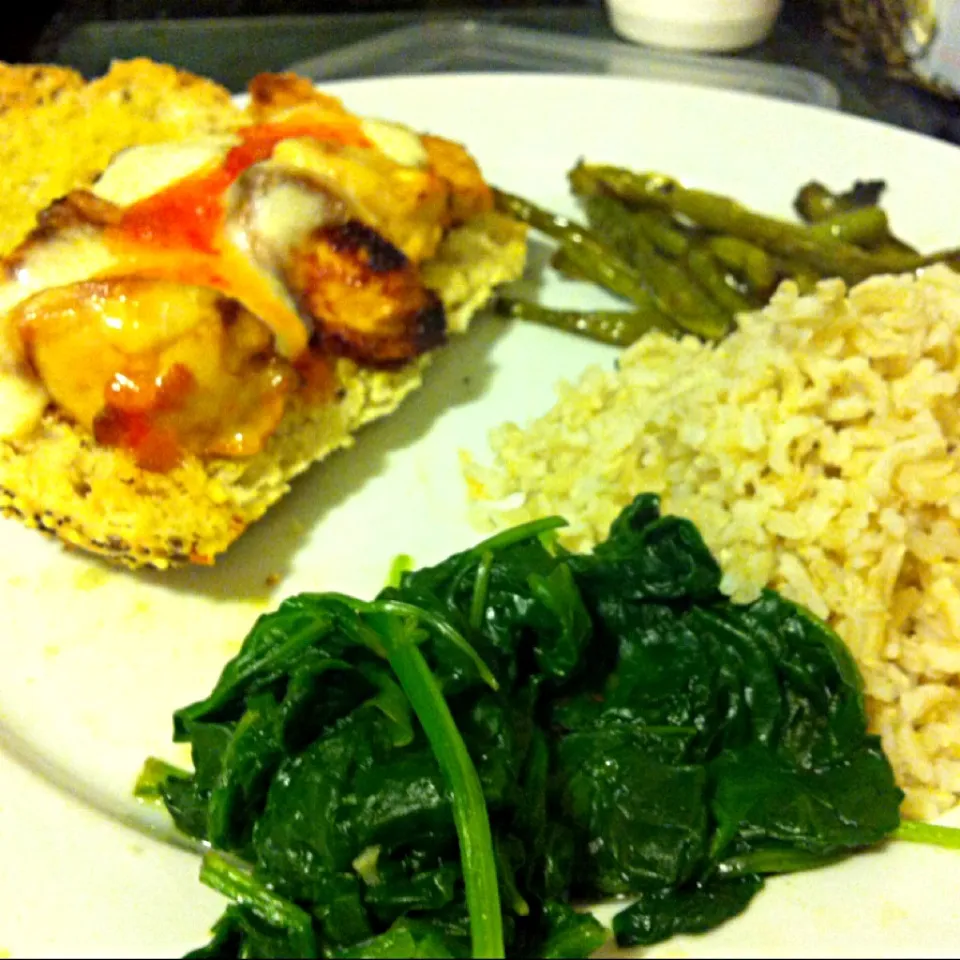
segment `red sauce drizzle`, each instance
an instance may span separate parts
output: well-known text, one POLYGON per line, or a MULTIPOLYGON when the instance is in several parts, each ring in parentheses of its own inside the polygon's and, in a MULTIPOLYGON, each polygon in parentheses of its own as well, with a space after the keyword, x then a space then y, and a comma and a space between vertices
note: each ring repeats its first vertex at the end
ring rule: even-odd
POLYGON ((209 253, 216 252, 216 240, 224 215, 223 193, 247 168, 270 157, 279 141, 292 138, 310 138, 352 146, 367 147, 371 145, 354 118, 346 116, 342 122, 309 123, 305 122, 269 123, 242 128, 238 133, 242 141, 229 151, 220 166, 211 171, 189 175, 156 194, 138 201, 126 209, 116 229, 125 238, 145 245, 169 248, 187 248, 209 253))
MULTIPOLYGON (((230 289, 219 273, 223 264, 218 246, 225 210, 224 193, 247 168, 270 157, 279 141, 292 138, 310 138, 346 146, 371 147, 356 118, 346 116, 321 122, 303 120, 255 125, 238 130, 239 141, 215 168, 193 174, 126 208, 118 224, 107 229, 107 239, 117 244, 151 247, 151 257, 160 252, 163 277, 181 276, 187 283, 201 282, 222 289, 230 289)), ((190 429, 197 421, 190 414, 196 400, 194 379, 188 368, 176 364, 163 376, 158 376, 151 356, 117 374, 105 390, 105 405, 93 424, 97 442, 129 448, 143 469, 166 472, 181 462, 190 429)), ((306 392, 315 397, 333 396, 336 384, 331 360, 306 352, 297 365, 306 392)), ((263 393, 262 404, 279 403, 278 419, 289 384, 285 381, 263 393)), ((252 424, 254 437, 264 425, 252 424)))
POLYGON ((173 425, 156 422, 156 413, 178 410, 187 402, 194 387, 195 382, 190 370, 177 363, 164 376, 157 376, 147 368, 116 375, 106 389, 106 405, 94 421, 94 435, 100 444, 126 447, 132 451, 139 465, 148 470, 163 472, 169 471, 181 461, 183 452, 177 432, 173 425))

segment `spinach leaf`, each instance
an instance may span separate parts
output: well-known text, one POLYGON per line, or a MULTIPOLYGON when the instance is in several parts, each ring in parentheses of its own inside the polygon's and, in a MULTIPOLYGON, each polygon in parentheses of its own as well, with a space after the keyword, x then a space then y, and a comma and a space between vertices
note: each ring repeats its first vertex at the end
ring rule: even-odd
POLYGON ((148 761, 137 795, 162 800, 180 830, 211 845, 200 878, 231 900, 200 957, 586 956, 606 943, 608 931, 572 905, 615 895, 633 899, 612 925, 621 946, 646 946, 680 933, 702 933, 742 911, 769 875, 816 868, 894 837, 960 847, 951 831, 899 823, 900 792, 878 741, 868 733, 861 680, 851 655, 826 624, 772 591, 743 606, 720 594, 721 571, 690 521, 660 515, 658 497, 642 494, 624 510, 592 554, 569 554, 550 538, 562 521, 552 517, 503 532, 430 568, 396 564, 390 584, 371 602, 331 593, 302 594, 259 619, 207 698, 174 713, 174 738, 191 744, 193 773, 148 761))
POLYGON ((599 894, 606 896, 628 895, 643 890, 679 886, 696 873, 707 851, 706 771, 700 766, 665 763, 643 749, 643 740, 629 726, 611 726, 570 734, 557 747, 557 771, 561 809, 578 839, 578 866, 575 892, 580 895, 599 894))
POLYGON ((158 784, 158 789, 165 805, 178 829, 187 835, 199 840, 207 840, 209 807, 211 795, 221 775, 224 754, 232 736, 233 726, 225 724, 191 723, 185 728, 190 739, 194 774, 187 780, 178 775, 170 775, 158 784))
POLYGON ((541 673, 555 680, 566 680, 575 674, 581 661, 592 632, 591 619, 568 566, 559 563, 548 575, 533 573, 528 574, 528 583, 533 595, 555 619, 555 624, 544 625, 537 631, 538 638, 533 647, 534 656, 541 673))
POLYGON ((572 957, 587 957, 606 944, 609 937, 608 931, 590 914, 575 911, 565 903, 553 902, 547 904, 543 913, 544 930, 543 941, 534 955, 548 960, 572 957))
POLYGON ((271 780, 282 759, 283 753, 277 704, 268 693, 249 702, 246 712, 236 725, 222 753, 219 774, 210 792, 208 801, 206 839, 215 847, 227 850, 241 850, 249 843, 251 824, 262 810, 271 780))
POLYGON ((612 525, 608 539, 598 545, 591 556, 569 558, 570 565, 577 579, 595 596, 605 594, 625 601, 666 600, 708 601, 717 598, 722 572, 691 521, 675 517, 659 517, 659 498, 653 495, 641 495, 626 507, 612 525))
POLYGON ((204 700, 174 713, 174 738, 179 741, 189 739, 187 725, 198 721, 237 720, 242 710, 243 698, 266 688, 273 682, 284 677, 310 647, 327 637, 335 621, 331 613, 316 604, 312 595, 305 594, 285 600, 277 611, 259 617, 236 657, 227 664, 210 696, 204 700))
POLYGON ((366 887, 363 896, 364 903, 378 922, 392 923, 412 911, 419 913, 439 910, 454 902, 459 894, 458 886, 463 882, 458 863, 446 863, 436 868, 414 872, 407 871, 399 864, 389 864, 382 867, 375 883, 366 887))
POLYGON ((710 767, 715 786, 711 807, 717 826, 711 853, 719 861, 734 838, 741 838, 754 850, 771 841, 815 854, 826 855, 876 844, 898 827, 902 793, 895 785, 892 772, 876 741, 869 738, 855 754, 813 771, 787 765, 780 757, 755 745, 720 755, 710 767))
POLYGON ((748 876, 737 880, 716 880, 679 889, 668 889, 642 894, 633 905, 615 916, 613 926, 618 945, 623 947, 648 946, 678 934, 701 934, 742 912, 761 887, 762 881, 757 877, 748 876))
POLYGON ((268 792, 264 809, 253 828, 253 844, 257 866, 268 876, 283 879, 284 885, 297 898, 308 898, 314 878, 348 870, 357 850, 339 824, 344 800, 350 798, 357 771, 373 763, 373 742, 377 737, 374 721, 364 716, 344 722, 300 753, 286 758, 280 766, 268 792))

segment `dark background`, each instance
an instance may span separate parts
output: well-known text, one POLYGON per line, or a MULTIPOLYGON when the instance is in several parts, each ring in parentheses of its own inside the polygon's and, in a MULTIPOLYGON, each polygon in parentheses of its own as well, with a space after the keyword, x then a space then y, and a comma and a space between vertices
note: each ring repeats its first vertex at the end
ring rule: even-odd
MULTIPOLYGON (((321 0, 165 0, 158 2, 146 0, 28 0, 19 10, 15 21, 8 20, 0 36, 0 58, 9 62, 27 62, 33 59, 34 49, 46 31, 66 32, 71 26, 94 20, 135 20, 139 19, 262 16, 286 14, 320 14, 377 12, 403 10, 413 11, 450 10, 471 5, 457 0, 353 0, 349 2, 325 2, 321 0)), ((558 6, 561 0, 483 0, 472 5, 489 7, 558 6)), ((564 6, 601 6, 601 0, 562 0, 564 6)))
MULTIPOLYGON (((111 57, 149 56, 203 73, 234 89, 241 90, 250 76, 262 70, 281 69, 289 63, 405 25, 419 18, 467 17, 602 39, 616 39, 606 20, 602 0, 322 0, 58 0, 30 0, 5 22, 0 38, 0 59, 12 62, 53 62, 74 66, 90 78, 108 69, 111 57), (199 23, 198 18, 218 18, 219 47, 207 56, 206 47, 214 33, 209 22, 199 23), (101 30, 96 23, 112 22, 101 30)), ((738 58, 798 67, 824 75, 839 89, 844 110, 960 144, 960 103, 890 78, 877 57, 853 64, 824 25, 824 10, 838 8, 837 0, 786 0, 772 34, 763 44, 737 54, 738 58)))

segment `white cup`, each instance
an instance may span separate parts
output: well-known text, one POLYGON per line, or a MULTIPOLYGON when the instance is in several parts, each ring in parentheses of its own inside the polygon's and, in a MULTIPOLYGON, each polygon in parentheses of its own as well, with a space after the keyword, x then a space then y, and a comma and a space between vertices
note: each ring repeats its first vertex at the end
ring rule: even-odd
POLYGON ((782 0, 605 0, 613 29, 626 40, 655 46, 681 50, 722 52, 745 48, 760 42, 770 33, 782 6, 782 0))

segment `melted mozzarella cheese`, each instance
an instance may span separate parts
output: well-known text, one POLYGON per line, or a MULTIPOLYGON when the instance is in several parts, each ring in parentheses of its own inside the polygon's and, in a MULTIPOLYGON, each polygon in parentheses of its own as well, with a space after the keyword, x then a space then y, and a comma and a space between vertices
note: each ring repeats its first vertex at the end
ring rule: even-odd
POLYGON ((132 147, 118 153, 90 190, 94 195, 123 207, 156 193, 182 179, 222 160, 231 147, 240 142, 234 137, 212 136, 177 142, 168 142, 132 147))
POLYGON ((33 294, 52 287, 63 286, 88 279, 110 268, 115 262, 115 256, 106 248, 98 229, 81 227, 55 235, 41 243, 31 243, 8 270, 9 279, 0 284, 0 315, 5 315, 16 306, 33 294))
POLYGON ((374 229, 416 263, 432 256, 443 235, 442 223, 448 200, 448 187, 429 171, 401 165, 380 152, 353 148, 331 149, 324 143, 305 137, 285 139, 274 149, 273 162, 316 182, 340 196, 359 219, 374 229))
MULTIPOLYGON (((429 160, 418 134, 397 124, 365 118, 360 129, 384 159, 353 164, 347 177, 339 168, 328 171, 322 144, 288 140, 278 144, 272 158, 247 169, 224 197, 226 213, 217 254, 199 255, 192 251, 160 250, 107 242, 103 223, 77 223, 59 231, 32 236, 7 263, 6 279, 0 281, 0 438, 9 439, 27 434, 38 423, 51 397, 25 362, 20 334, 8 321, 12 311, 33 295, 100 277, 116 277, 128 274, 217 288, 245 306, 274 332, 278 352, 294 357, 306 346, 311 330, 282 279, 284 262, 293 248, 311 229, 346 219, 346 211, 373 222, 385 219, 378 207, 395 205, 396 185, 384 184, 380 164, 392 162, 418 178, 429 160)), ((234 136, 211 136, 182 141, 130 147, 117 155, 89 191, 122 209, 156 194, 190 176, 214 169, 241 140, 234 136)), ((431 247, 434 238, 418 236, 408 243, 406 235, 397 238, 410 255, 431 247)))
POLYGON ((231 240, 244 249, 263 266, 278 266, 288 257, 290 250, 314 229, 347 218, 343 204, 327 190, 293 175, 283 167, 271 161, 264 161, 248 169, 229 192, 227 200, 228 211, 227 230, 231 240))
POLYGON ((28 434, 40 419, 49 401, 49 395, 42 383, 28 370, 18 332, 10 325, 9 318, 11 311, 34 294, 47 289, 69 285, 97 274, 112 262, 112 257, 96 233, 82 229, 55 236, 48 242, 31 246, 24 251, 24 255, 8 268, 8 279, 0 284, 0 403, 0 438, 11 439, 28 434))
POLYGON ((361 130, 374 146, 393 161, 405 166, 423 168, 428 165, 428 155, 418 134, 408 128, 396 123, 376 119, 366 118, 361 121, 361 130))

